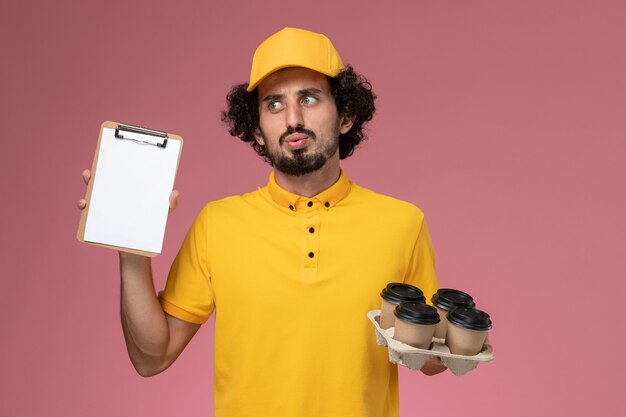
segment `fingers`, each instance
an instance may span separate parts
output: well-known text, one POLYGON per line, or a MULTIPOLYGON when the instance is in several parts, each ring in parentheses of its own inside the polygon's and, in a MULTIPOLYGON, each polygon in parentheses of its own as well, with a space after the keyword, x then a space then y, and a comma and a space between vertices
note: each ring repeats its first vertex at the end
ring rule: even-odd
MULTIPOLYGON (((91 171, 87 169, 85 169, 82 173, 83 181, 84 179, 85 184, 88 184, 90 180, 91 176, 91 171)), ((81 210, 83 210, 86 206, 86 200, 84 199, 79 199, 77 203, 77 207, 81 210)))
POLYGON ((178 201, 180 194, 177 190, 173 190, 170 195, 169 198, 169 203, 170 207, 169 209, 169 213, 171 213, 176 209, 178 205, 178 201))

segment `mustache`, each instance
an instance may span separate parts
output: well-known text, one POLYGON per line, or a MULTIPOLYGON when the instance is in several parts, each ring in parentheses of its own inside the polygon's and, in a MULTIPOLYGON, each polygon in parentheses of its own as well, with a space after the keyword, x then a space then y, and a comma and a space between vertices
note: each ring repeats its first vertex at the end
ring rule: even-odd
POLYGON ((316 139, 316 136, 314 132, 299 126, 294 128, 293 127, 289 127, 279 138, 279 145, 283 144, 287 136, 288 136, 295 133, 304 134, 305 134, 310 138, 314 140, 316 139))

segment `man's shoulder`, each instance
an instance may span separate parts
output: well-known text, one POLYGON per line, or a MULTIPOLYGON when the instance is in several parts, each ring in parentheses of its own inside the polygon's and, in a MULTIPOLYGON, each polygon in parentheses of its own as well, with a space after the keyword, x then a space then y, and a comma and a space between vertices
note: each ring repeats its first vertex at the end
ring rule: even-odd
POLYGON ((252 207, 257 206, 267 200, 265 196, 267 192, 265 187, 260 187, 255 190, 239 195, 233 195, 225 197, 206 203, 200 214, 208 214, 209 212, 213 214, 233 212, 239 210, 248 209, 252 207))
POLYGON ((352 196, 356 202, 361 203, 377 211, 379 210, 388 216, 391 215, 401 216, 405 218, 409 218, 413 220, 422 221, 424 217, 423 211, 416 205, 410 202, 399 199, 352 183, 352 196))

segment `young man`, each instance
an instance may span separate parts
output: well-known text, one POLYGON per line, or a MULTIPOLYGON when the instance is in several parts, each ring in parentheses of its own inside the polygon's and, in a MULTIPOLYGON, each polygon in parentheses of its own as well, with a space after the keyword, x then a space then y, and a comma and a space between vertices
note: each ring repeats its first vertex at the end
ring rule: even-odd
MULTIPOLYGON (((157 297, 154 290, 149 259, 120 252, 122 322, 129 356, 140 375, 155 375, 170 366, 206 319, 215 313, 215 416, 342 416, 395 416, 399 414, 397 368, 388 362, 387 351, 377 345, 366 312, 380 307, 380 291, 390 281, 401 281, 421 287, 428 300, 438 288, 431 241, 422 212, 417 207, 367 190, 351 182, 340 168, 340 160, 351 155, 363 137, 362 128, 374 113, 374 98, 369 83, 344 64, 326 36, 299 29, 286 28, 261 43, 253 59, 250 83, 234 87, 228 96, 228 108, 221 117, 230 124, 230 133, 248 143, 274 167, 266 187, 244 195, 227 198, 207 204, 194 222, 170 270, 166 287, 157 297)), ((446 369, 434 359, 425 365, 422 372, 430 376, 446 369)), ((174 191, 170 200, 174 209, 177 195, 174 191)))

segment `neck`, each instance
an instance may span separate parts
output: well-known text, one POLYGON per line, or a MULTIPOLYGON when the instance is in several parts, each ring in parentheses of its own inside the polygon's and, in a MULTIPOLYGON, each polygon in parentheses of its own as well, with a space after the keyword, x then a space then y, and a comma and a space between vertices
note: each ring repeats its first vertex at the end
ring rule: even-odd
POLYGON ((274 169, 274 174, 276 182, 280 187, 294 194, 306 197, 312 197, 320 193, 333 185, 338 179, 340 175, 340 166, 338 160, 334 163, 335 161, 329 160, 323 167, 316 171, 300 176, 295 176, 289 175, 274 169))

